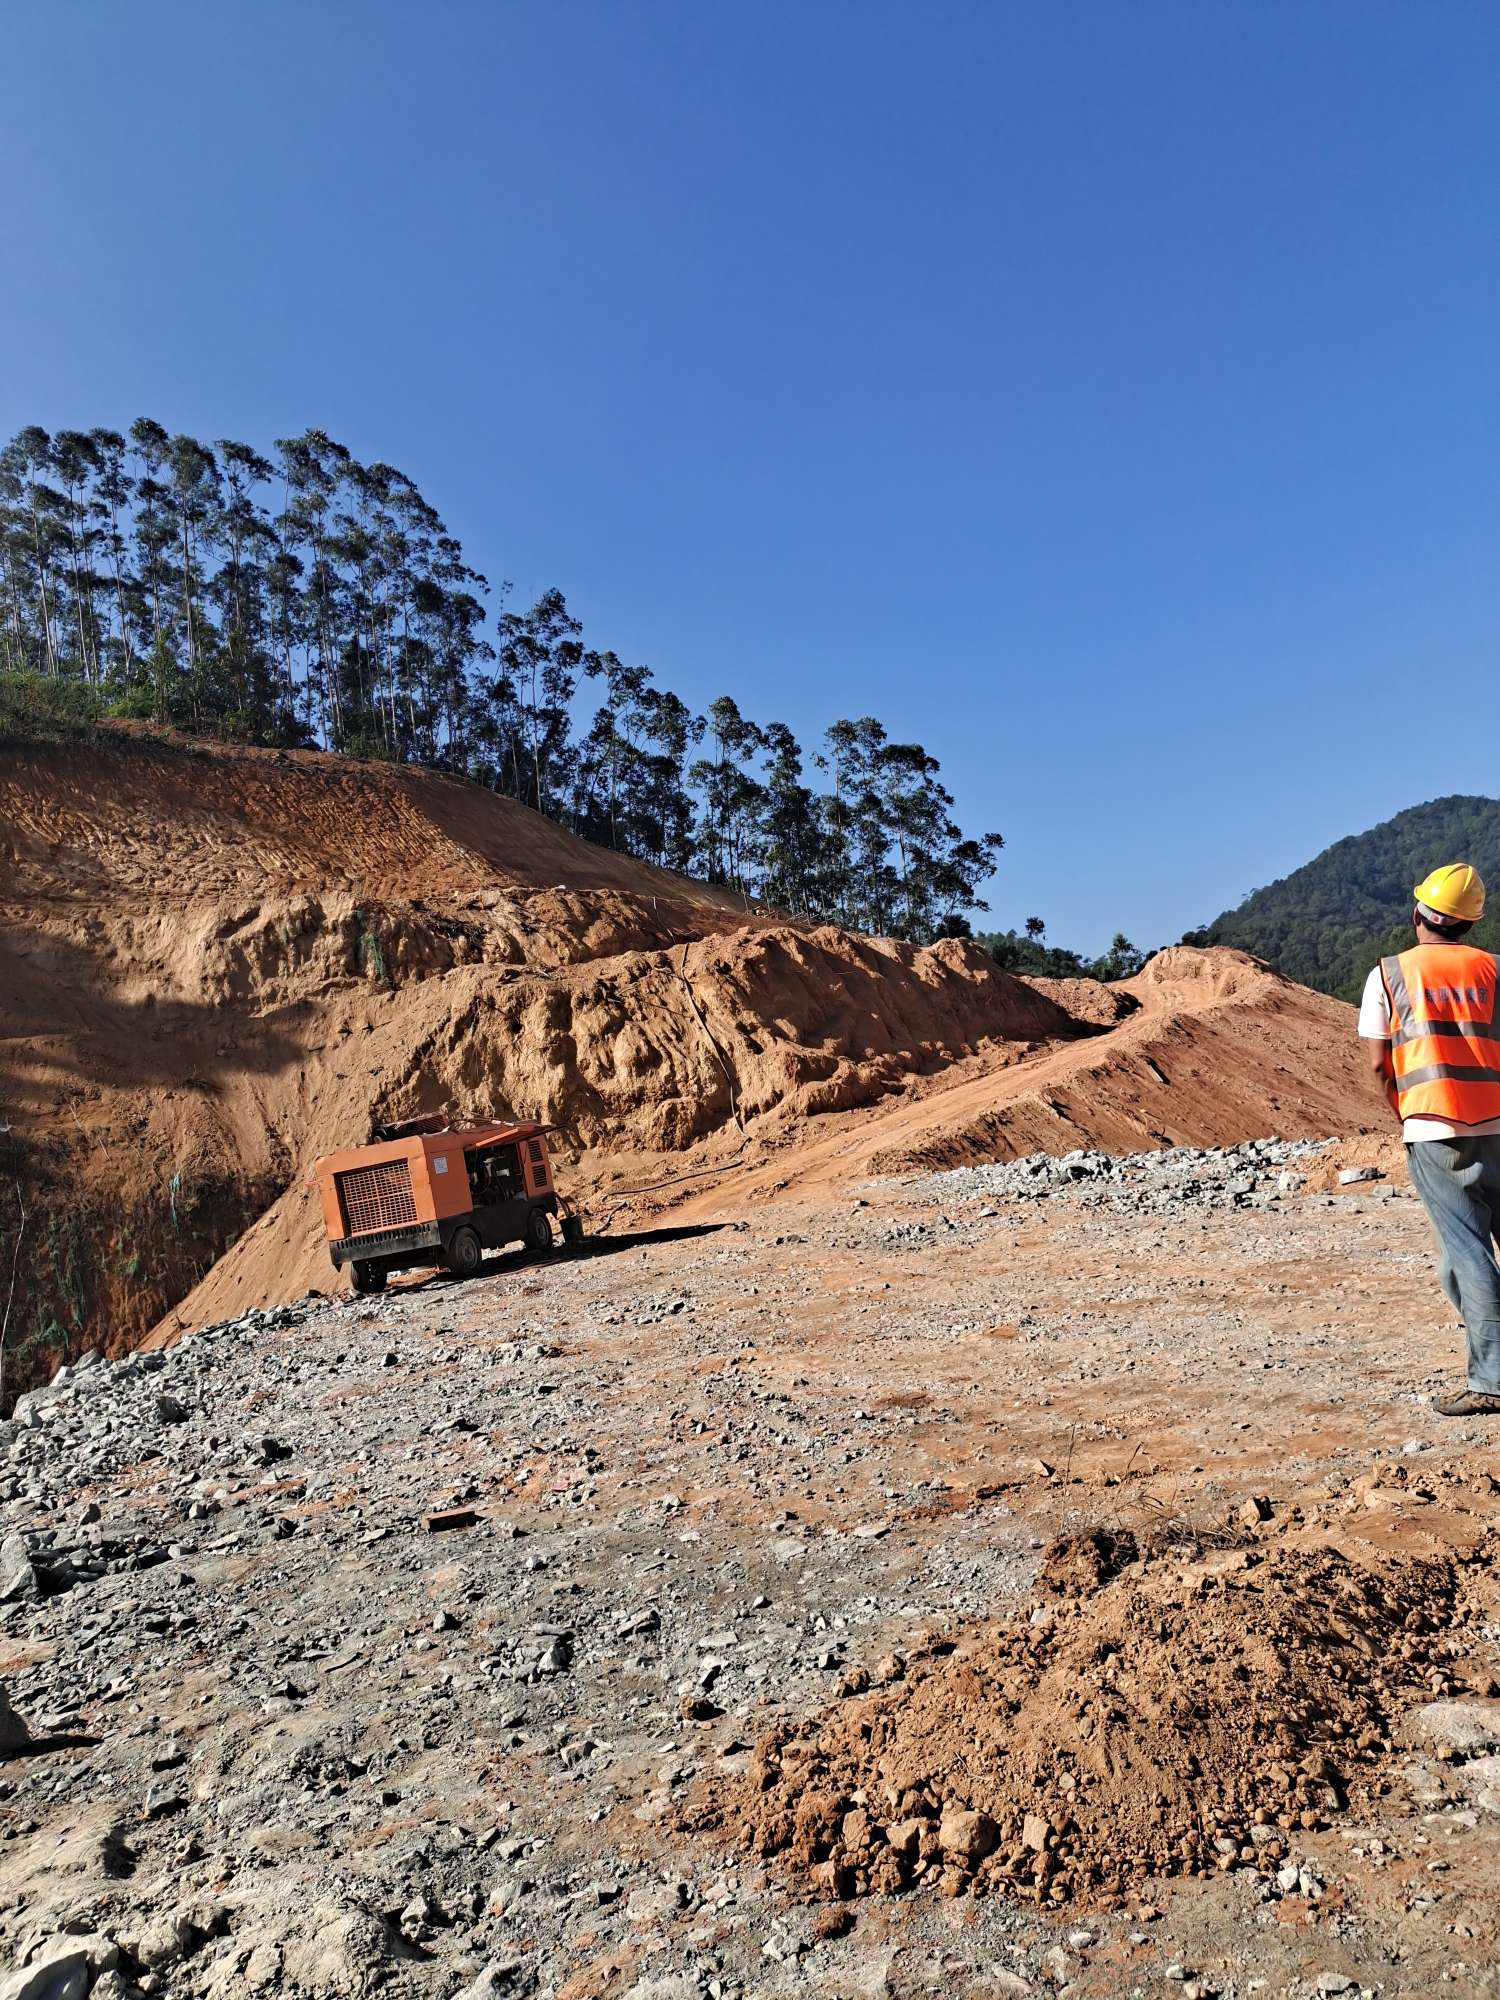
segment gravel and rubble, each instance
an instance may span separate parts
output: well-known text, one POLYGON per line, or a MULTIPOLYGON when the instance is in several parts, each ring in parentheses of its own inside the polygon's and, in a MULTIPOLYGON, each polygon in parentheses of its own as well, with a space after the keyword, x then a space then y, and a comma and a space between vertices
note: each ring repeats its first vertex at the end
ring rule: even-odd
MULTIPOLYGON (((684 1806, 705 1783, 745 1782, 768 1732, 787 1739, 901 1658, 1011 1615, 1045 1635, 1044 1548, 1103 1519, 1183 1537, 1183 1547, 1302 1536, 1459 1562, 1484 1581, 1499 1507, 1480 1429, 1444 1428, 1425 1406, 1454 1350, 1413 1208, 1287 1195, 1275 1215, 1218 1194, 1246 1166, 1227 1154, 1166 1212, 1090 1206, 1085 1193, 1039 1209, 1017 1187, 965 1187, 995 1214, 871 1248, 841 1199, 603 1241, 583 1256, 498 1261, 469 1286, 431 1279, 366 1300, 316 1298, 202 1329, 168 1352, 75 1361, 0 1428, 0 1997, 545 1996, 566 2000, 1025 1994, 1484 1993, 1495 1954, 1500 1798, 1489 1728, 1495 1660, 1435 1654, 1429 1701, 1459 1715, 1424 1723, 1358 1819, 1295 1829, 1267 1898, 1263 1869, 1158 1884, 1113 1912, 915 1892, 811 1904, 736 1840, 682 1830, 684 1806)), ((926 1228, 946 1176, 864 1190, 861 1228, 926 1228)))
POLYGON ((1061 1156, 1037 1154, 984 1166, 960 1168, 925 1176, 906 1185, 907 1198, 953 1204, 977 1197, 1043 1200, 1073 1194, 1081 1206, 1165 1211, 1179 1205, 1265 1207, 1304 1188, 1306 1165, 1332 1146, 1332 1141, 1287 1141, 1270 1136, 1227 1148, 1173 1147, 1121 1156, 1081 1148, 1061 1156))

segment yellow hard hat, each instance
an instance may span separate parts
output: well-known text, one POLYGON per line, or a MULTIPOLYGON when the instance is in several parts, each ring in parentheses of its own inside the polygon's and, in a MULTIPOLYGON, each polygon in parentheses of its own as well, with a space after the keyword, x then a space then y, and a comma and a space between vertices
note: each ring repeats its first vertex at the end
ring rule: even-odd
POLYGON ((1416 901, 1437 915, 1453 921, 1474 922, 1482 916, 1485 902, 1484 883, 1476 870, 1466 862, 1439 866, 1413 888, 1416 901))

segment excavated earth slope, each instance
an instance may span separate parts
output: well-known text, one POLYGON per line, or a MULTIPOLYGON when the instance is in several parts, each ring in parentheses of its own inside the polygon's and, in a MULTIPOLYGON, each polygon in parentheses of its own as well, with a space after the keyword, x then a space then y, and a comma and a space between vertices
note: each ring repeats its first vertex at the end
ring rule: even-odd
POLYGON ((1350 1009, 1282 981, 1237 953, 1166 952, 1126 989, 1011 979, 973 946, 953 940, 925 949, 791 923, 722 891, 584 843, 516 803, 441 776, 302 753, 216 749, 121 730, 86 746, 0 746, 0 1083, 5 1245, 25 1207, 10 1348, 11 1390, 80 1345, 123 1346, 330 1282, 306 1171, 317 1154, 365 1138, 373 1121, 442 1109, 457 1120, 518 1114, 557 1124, 567 1187, 588 1199, 591 1226, 666 1204, 750 1199, 797 1184, 1047 1151, 1363 1131, 1385 1117, 1354 1050, 1350 1009))
POLYGON ((948 943, 926 950, 779 923, 722 891, 583 843, 520 805, 441 777, 300 753, 210 749, 124 733, 93 745, 0 751, 0 857, 6 868, 0 953, 7 1178, 26 1210, 11 1387, 74 1344, 131 1344, 231 1246, 238 1247, 218 1285, 227 1298, 282 1296, 328 1277, 301 1175, 317 1153, 365 1138, 373 1119, 445 1108, 457 1118, 522 1115, 558 1123, 585 1187, 620 1153, 632 1161, 718 1144, 732 1152, 755 1124, 856 1107, 978 1050, 1014 1052, 1079 1031, 1058 1006, 997 971, 974 947, 948 943), (239 1248, 243 1228, 276 1200, 270 1222, 239 1248))
MULTIPOLYGON (((837 1121, 827 1131, 799 1134, 796 1151, 749 1172, 736 1188, 736 1200, 789 1190, 814 1194, 821 1185, 1087 1148, 1123 1153, 1170 1145, 1232 1145, 1252 1136, 1314 1137, 1390 1131, 1392 1122, 1359 1050, 1351 1007, 1291 983, 1239 952, 1178 947, 1159 953, 1136 979, 1106 988, 1091 982, 1033 981, 1051 1000, 1066 1001, 1085 1033, 1016 1058, 1012 1052, 986 1052, 951 1066, 934 1085, 916 1084, 874 1115, 837 1121), (1099 1024, 1110 1010, 1119 1024, 1105 1031, 1099 1024)), ((720 1199, 716 1192, 690 1204, 695 1213, 720 1199)))

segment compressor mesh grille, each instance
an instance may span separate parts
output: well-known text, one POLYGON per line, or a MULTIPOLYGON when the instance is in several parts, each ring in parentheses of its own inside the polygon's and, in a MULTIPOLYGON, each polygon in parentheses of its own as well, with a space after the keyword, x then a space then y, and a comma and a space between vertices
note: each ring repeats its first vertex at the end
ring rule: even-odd
POLYGON ((416 1218, 409 1163, 403 1159, 351 1169, 336 1176, 347 1233, 353 1235, 391 1229, 415 1222, 416 1218))

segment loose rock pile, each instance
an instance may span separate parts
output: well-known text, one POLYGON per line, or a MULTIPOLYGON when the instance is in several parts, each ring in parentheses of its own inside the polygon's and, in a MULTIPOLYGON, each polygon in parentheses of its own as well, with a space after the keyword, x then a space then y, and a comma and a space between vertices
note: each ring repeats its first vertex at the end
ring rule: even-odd
POLYGON ((1302 1189, 1305 1179, 1302 1169, 1335 1141, 1285 1141, 1272 1136, 1225 1149, 1177 1147, 1122 1156, 1081 1149, 1059 1157, 1045 1154, 926 1176, 907 1192, 950 1204, 976 1197, 1040 1200, 1071 1192, 1087 1207, 1164 1211, 1185 1203, 1211 1207, 1257 1207, 1302 1189))
MULTIPOLYGON (((162 1352, 141 1352, 110 1363, 91 1350, 59 1369, 50 1385, 19 1397, 8 1423, 0 1424, 0 1501, 28 1503, 48 1524, 14 1529, 0 1540, 0 1604, 25 1604, 62 1595, 82 1586, 157 1568, 182 1551, 127 1505, 104 1511, 95 1499, 66 1508, 66 1497, 82 1485, 106 1481, 143 1459, 166 1462, 200 1454, 200 1441, 174 1442, 192 1414, 191 1400, 212 1374, 215 1342, 300 1323, 313 1305, 259 1310, 207 1330, 171 1360, 162 1352)), ((269 1464, 265 1439, 220 1451, 219 1463, 269 1464)), ((206 1499, 192 1499, 185 1509, 188 1525, 203 1522, 218 1509, 206 1499)), ((186 1630, 196 1621, 185 1611, 176 1624, 186 1630)))
POLYGON ((945 1638, 846 1678, 839 1703, 816 1719, 763 1737, 748 1774, 699 1799, 697 1822, 729 1826, 755 1855, 774 1856, 810 1895, 842 1899, 932 1885, 947 1893, 998 1891, 1057 1906, 1075 1898, 1117 1908, 1155 1877, 1251 1870, 1269 1895, 1318 1893, 1295 1851, 1299 1834, 1320 1827, 1366 1785, 1388 1750, 1390 1721, 1433 1666, 1433 1636, 1452 1619, 1456 1572, 1446 1561, 1399 1558, 1368 1570, 1333 1550, 1239 1547, 1188 1562, 1167 1558, 1115 1567, 1134 1550, 1094 1538, 1053 1551, 1033 1610, 957 1643, 945 1638))

